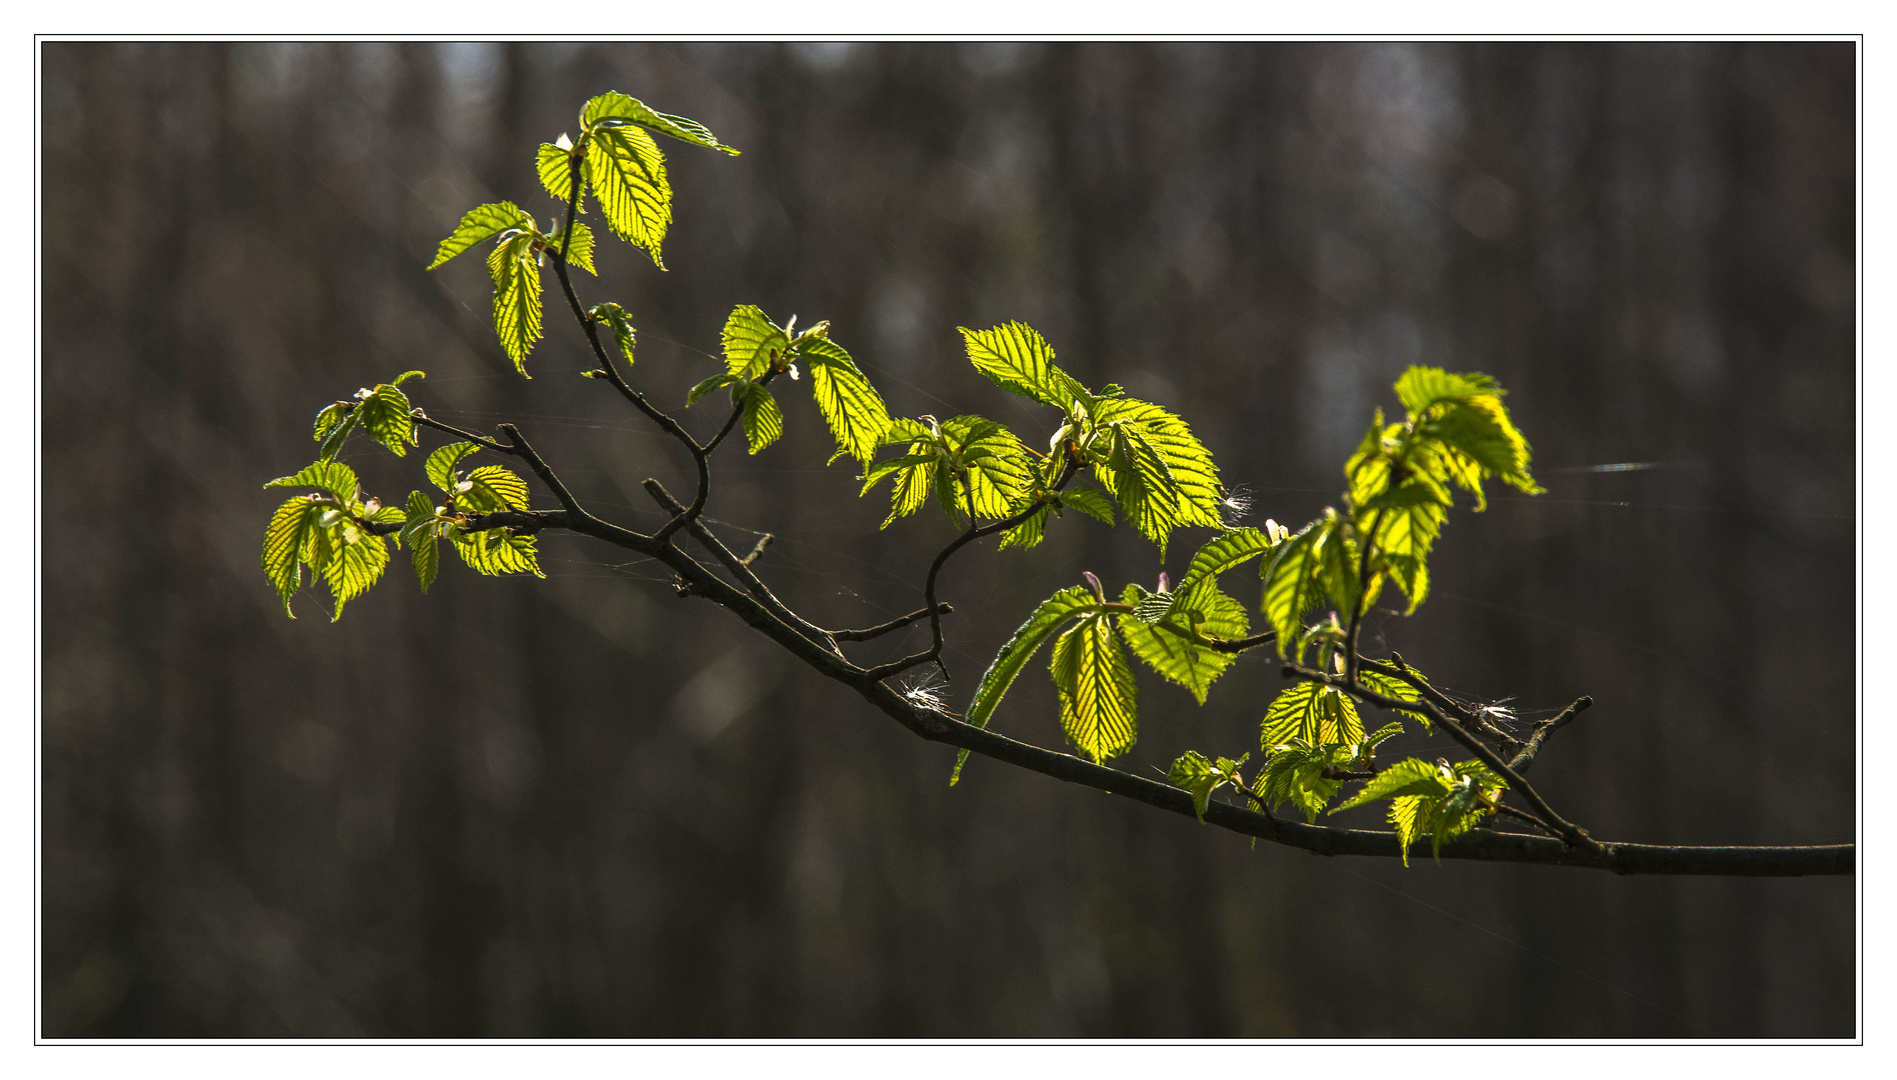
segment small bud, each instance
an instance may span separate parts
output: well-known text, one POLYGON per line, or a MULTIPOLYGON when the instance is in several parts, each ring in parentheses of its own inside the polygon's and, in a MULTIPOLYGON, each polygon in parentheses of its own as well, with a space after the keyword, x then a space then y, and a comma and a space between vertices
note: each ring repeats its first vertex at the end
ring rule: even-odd
POLYGON ((379 511, 382 505, 379 498, 372 498, 365 503, 363 512, 365 516, 373 515, 379 511))
POLYGON ((788 372, 789 378, 793 381, 797 381, 800 377, 799 371, 794 362, 788 368, 788 372))
POLYGON ((341 520, 342 515, 340 510, 332 508, 324 511, 319 517, 319 524, 323 527, 329 527, 334 525, 341 520))
POLYGON ((471 490, 473 485, 471 480, 461 480, 455 487, 454 491, 458 494, 465 493, 471 490))
POLYGON ((559 150, 570 152, 573 148, 573 144, 568 134, 563 132, 556 140, 554 144, 559 150))

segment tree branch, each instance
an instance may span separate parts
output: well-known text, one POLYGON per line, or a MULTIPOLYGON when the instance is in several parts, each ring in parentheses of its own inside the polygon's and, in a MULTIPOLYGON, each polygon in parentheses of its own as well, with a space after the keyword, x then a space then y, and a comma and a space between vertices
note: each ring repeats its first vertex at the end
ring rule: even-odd
MULTIPOLYGON (((950 556, 974 540, 1015 527, 1042 510, 1045 506, 1038 502, 1010 517, 981 527, 975 527, 971 493, 971 528, 948 544, 932 562, 925 580, 925 606, 922 610, 927 613, 931 623, 932 645, 928 650, 870 669, 869 674, 879 680, 920 665, 938 660, 944 644, 941 628, 939 606, 935 590, 938 576, 950 556)), ((1076 470, 1075 460, 1070 456, 1051 490, 1058 492, 1070 482, 1076 470)))
POLYGON ((1509 763, 1510 767, 1518 773, 1526 774, 1546 739, 1593 704, 1592 697, 1583 695, 1556 716, 1535 726, 1526 745, 1509 763))
POLYGON ((1414 711, 1419 704, 1431 714, 1433 720, 1486 765, 1507 780, 1510 788, 1527 801, 1547 823, 1559 831, 1565 842, 1599 854, 1600 845, 1581 828, 1565 820, 1517 773, 1495 751, 1475 737, 1431 702, 1404 701, 1393 699, 1316 670, 1288 663, 1283 669, 1286 676, 1336 687, 1360 699, 1397 711, 1414 711))
MULTIPOLYGON (((855 630, 830 631, 830 636, 837 641, 866 641, 908 626, 930 616, 930 609, 922 609, 867 629, 855 630)), ((936 607, 936 614, 949 614, 953 612, 953 607, 945 602, 936 607)))
MULTIPOLYGON (((684 526, 699 543, 733 574, 750 594, 777 618, 796 629, 804 636, 835 653, 837 647, 828 632, 802 618, 782 603, 752 569, 748 559, 740 558, 712 533, 702 520, 685 514, 685 510, 657 479, 647 478, 642 484, 647 493, 664 509, 673 514, 672 522, 684 522, 684 526)), ((664 544, 663 530, 652 538, 655 543, 664 544)))

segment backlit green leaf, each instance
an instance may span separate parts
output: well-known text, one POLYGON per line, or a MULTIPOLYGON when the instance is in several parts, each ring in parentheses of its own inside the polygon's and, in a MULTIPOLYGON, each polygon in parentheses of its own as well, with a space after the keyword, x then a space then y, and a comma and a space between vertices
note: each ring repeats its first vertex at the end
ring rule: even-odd
POLYGON ((534 536, 513 536, 507 529, 498 528, 477 532, 454 531, 451 536, 455 550, 469 568, 486 575, 500 575, 514 573, 529 573, 545 577, 538 565, 534 536))
POLYGON ((532 234, 521 233, 497 245, 489 257, 488 266, 495 286, 493 312, 496 331, 506 351, 522 375, 528 377, 523 363, 534 344, 542 337, 542 283, 532 234))
POLYGON ((1018 549, 1030 549, 1039 545, 1044 540, 1046 523, 1050 513, 1050 506, 1043 505, 1032 515, 1020 524, 1004 532, 997 550, 1018 549))
POLYGON ((1341 786, 1341 781, 1325 777, 1325 771, 1340 763, 1344 750, 1338 747, 1315 747, 1304 741, 1299 740, 1272 748, 1254 783, 1253 795, 1270 810, 1274 810, 1285 801, 1289 801, 1306 816, 1308 822, 1314 823, 1341 786))
POLYGON ((588 129, 615 119, 643 125, 676 139, 736 156, 739 151, 721 142, 703 124, 685 117, 658 112, 638 100, 616 91, 597 96, 586 103, 581 112, 581 124, 588 129))
MULTIPOLYGON (((1003 646, 984 674, 966 713, 966 722, 977 727, 986 728, 995 710, 1019 673, 1049 636, 1073 616, 1098 608, 1098 600, 1086 586, 1076 586, 1056 593, 1040 604, 1003 646)), ((967 757, 965 749, 960 755, 951 778, 951 786, 957 781, 967 757)))
POLYGON ((730 313, 722 333, 722 341, 729 373, 738 378, 752 380, 762 377, 788 349, 790 344, 784 330, 772 323, 759 307, 752 305, 739 305, 730 313))
POLYGON ((760 384, 750 384, 741 390, 742 421, 749 445, 749 453, 756 454, 776 441, 783 433, 783 419, 781 411, 772 395, 760 384))
POLYGON ((453 493, 455 486, 454 473, 461 460, 481 449, 478 444, 471 442, 459 442, 441 447, 431 453, 425 462, 424 471, 428 479, 445 493, 453 493))
POLYGON ((1116 520, 1111 499, 1104 493, 1094 489, 1080 488, 1059 493, 1058 500, 1061 505, 1081 512, 1109 526, 1114 525, 1116 520))
POLYGON ((358 403, 355 411, 365 431, 397 456, 405 456, 407 447, 418 442, 410 401, 403 391, 393 384, 380 384, 358 403))
POLYGON ((1298 740, 1318 747, 1362 741, 1364 733, 1358 711, 1354 703, 1339 690, 1313 682, 1298 682, 1279 694, 1269 706, 1261 724, 1261 746, 1269 752, 1272 747, 1298 740))
POLYGON ((1223 528, 1220 479, 1211 455, 1179 417, 1156 405, 1131 399, 1113 399, 1097 402, 1093 414, 1100 423, 1115 425, 1107 469, 1095 467, 1102 484, 1117 497, 1123 512, 1138 530, 1161 546, 1162 558, 1170 531, 1179 526, 1196 525, 1223 528))
POLYGON ((672 218, 672 195, 660 150, 649 134, 639 126, 627 125, 594 130, 586 136, 583 172, 612 231, 623 240, 646 249, 660 269, 664 269, 660 248, 672 218))
POLYGON ((452 234, 442 242, 434 260, 427 269, 432 270, 464 252, 481 241, 514 229, 532 229, 533 219, 509 201, 479 206, 467 212, 452 234))
POLYGON ((1256 528, 1246 527, 1229 531, 1206 543, 1193 557, 1185 574, 1179 582, 1179 588, 1183 590, 1204 579, 1213 578, 1250 560, 1270 553, 1278 544, 1267 533, 1256 528))
MULTIPOLYGON (((1237 658, 1235 654, 1218 651, 1192 641, 1192 636, 1229 639, 1243 637, 1249 629, 1244 606, 1207 584, 1175 595, 1164 620, 1157 625, 1139 618, 1136 613, 1118 616, 1119 628, 1135 655, 1163 677, 1187 689, 1202 706, 1211 685, 1237 658)), ((1145 592, 1136 585, 1129 585, 1122 595, 1122 602, 1138 606, 1145 592)))
POLYGON ((1332 809, 1333 813, 1353 808, 1378 799, 1412 795, 1437 796, 1449 793, 1450 784, 1435 765, 1416 758, 1409 758, 1383 769, 1354 796, 1332 809))
POLYGON ((845 350, 825 337, 806 336, 797 343, 797 355, 809 364, 813 395, 837 445, 836 456, 849 455, 867 467, 892 419, 884 402, 845 350))
POLYGON ((1324 592, 1319 572, 1325 545, 1334 540, 1340 521, 1332 511, 1314 521, 1302 530, 1279 544, 1261 570, 1264 585, 1262 609, 1275 633, 1280 653, 1287 659, 1296 659, 1303 618, 1322 602, 1324 592))
POLYGON ((345 506, 351 506, 355 501, 360 490, 355 471, 343 463, 331 461, 320 461, 307 466, 294 475, 278 478, 267 483, 265 487, 291 487, 314 488, 326 492, 341 502, 345 506))
POLYGON ((424 493, 413 490, 407 498, 405 521, 401 536, 411 549, 413 567, 423 592, 427 591, 438 574, 438 539, 434 533, 435 507, 424 493))
POLYGON ((333 537, 330 557, 320 568, 330 587, 335 605, 332 621, 338 621, 347 601, 366 592, 379 578, 390 560, 385 538, 371 534, 350 523, 344 523, 325 531, 333 537))
MULTIPOLYGON (((566 247, 566 259, 569 264, 580 268, 591 274, 596 274, 593 261, 594 247, 594 237, 592 231, 585 223, 574 221, 572 239, 566 247)), ((556 232, 549 238, 548 249, 557 255, 562 247, 562 233, 556 232)))
POLYGON ((1054 364, 1055 353, 1039 333, 1025 324, 1015 321, 982 331, 960 328, 971 365, 1005 390, 1053 406, 1065 413, 1072 410, 1076 398, 1086 396, 1083 388, 1054 364))
POLYGON ((529 488, 522 478, 504 466, 490 465, 474 469, 467 476, 464 490, 457 486, 455 500, 457 509, 467 514, 485 514, 528 510, 530 495, 529 488))
POLYGON ((604 323, 610 327, 627 364, 631 366, 634 362, 635 331, 624 308, 618 303, 607 302, 596 305, 589 311, 595 321, 604 323))
MULTIPOLYGON (((577 155, 555 144, 543 143, 538 148, 536 159, 536 170, 546 192, 560 204, 566 204, 576 193, 575 182, 583 180, 583 176, 576 176, 571 163, 577 158, 583 162, 583 152, 577 155)), ((583 195, 584 187, 582 182, 576 192, 580 194, 580 203, 576 209, 576 213, 585 213, 583 195)))
POLYGON ((1131 749, 1137 736, 1137 687, 1111 620, 1097 615, 1064 632, 1055 643, 1050 667, 1061 701, 1061 722, 1064 733, 1077 749, 1098 763, 1131 749))
POLYGON ((286 615, 295 618, 290 606, 290 601, 300 585, 300 566, 306 559, 318 518, 325 507, 303 495, 284 502, 273 515, 267 527, 262 553, 262 568, 282 600, 286 615))
POLYGON ((688 393, 687 408, 695 405, 700 399, 716 390, 737 384, 741 381, 737 377, 727 374, 720 374, 701 381, 693 386, 688 393))

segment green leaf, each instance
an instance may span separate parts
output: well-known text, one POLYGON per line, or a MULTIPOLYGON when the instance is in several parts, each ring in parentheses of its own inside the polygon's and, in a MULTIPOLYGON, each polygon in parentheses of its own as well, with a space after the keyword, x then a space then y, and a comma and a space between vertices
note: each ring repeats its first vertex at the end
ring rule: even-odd
POLYGON ((1054 364, 1055 353, 1039 333, 1025 324, 1015 321, 982 331, 960 328, 971 365, 1004 390, 1047 404, 1067 413, 1073 411, 1076 398, 1088 398, 1084 388, 1054 364))
POLYGON ((295 617, 290 607, 290 601, 300 585, 300 565, 306 560, 318 519, 325 507, 303 495, 284 502, 273 515, 267 527, 262 553, 262 568, 282 600, 286 614, 291 618, 295 617))
MULTIPOLYGON (((1364 605, 1365 589, 1358 549, 1339 519, 1340 524, 1319 540, 1313 551, 1318 563, 1317 574, 1325 595, 1335 610, 1344 615, 1360 611, 1364 605)), ((1372 601, 1382 579, 1373 577, 1370 587, 1372 601)))
POLYGON ((1123 512, 1139 531, 1161 546, 1162 557, 1172 529, 1193 524, 1223 529, 1220 477, 1209 451, 1197 440, 1183 420, 1157 405, 1130 399, 1113 399, 1096 402, 1093 415, 1099 423, 1112 426, 1113 438, 1106 468, 1096 467, 1096 476, 1118 499, 1123 512))
POLYGON ((688 393, 687 407, 694 406, 700 399, 718 389, 738 384, 741 380, 735 376, 727 374, 720 374, 701 381, 693 386, 688 393))
POLYGON ((544 579, 545 575, 538 566, 534 536, 514 536, 505 527, 475 532, 454 531, 451 535, 454 548, 467 566, 480 573, 495 576, 512 573, 531 573, 544 579))
POLYGON ((1372 422, 1357 450, 1347 461, 1344 469, 1349 485, 1350 505, 1359 507, 1386 490, 1392 473, 1392 462, 1403 452, 1402 439, 1404 424, 1385 424, 1383 411, 1380 407, 1375 410, 1372 422))
POLYGON ((620 304, 611 302, 596 305, 588 311, 595 321, 607 324, 611 329, 618 345, 629 367, 634 363, 635 328, 631 325, 628 314, 620 304))
POLYGON ((836 443, 837 451, 833 457, 849 455, 867 468, 892 420, 883 401, 846 351, 825 337, 805 336, 797 344, 797 354, 809 363, 813 395, 836 443))
POLYGON ((1341 786, 1341 781, 1324 777, 1324 771, 1339 762, 1340 747, 1315 747, 1301 740, 1289 744, 1272 748, 1255 781, 1254 796, 1271 811, 1288 800, 1306 816, 1307 822, 1314 823, 1341 786))
POLYGON ((638 100, 615 90, 598 96, 588 101, 581 111, 581 124, 588 128, 613 120, 620 120, 643 125, 676 139, 736 156, 739 151, 719 141, 703 124, 685 117, 658 112, 638 100))
POLYGON ((441 243, 434 261, 426 268, 432 270, 457 256, 483 240, 513 229, 532 229, 533 219, 509 201, 478 206, 466 213, 452 234, 441 243))
MULTIPOLYGON (((1049 636, 1073 616, 1099 608, 1098 600, 1086 586, 1076 586, 1057 592, 1042 602, 1002 647, 984 674, 966 714, 966 722, 980 728, 986 728, 996 708, 1019 673, 1049 636)), ((956 783, 968 754, 965 749, 960 755, 950 782, 956 783)))
MULTIPOLYGON (((551 197, 564 206, 577 193, 574 185, 576 179, 584 181, 583 177, 575 177, 571 162, 577 158, 583 162, 584 158, 583 150, 578 153, 551 143, 544 143, 539 146, 536 157, 536 170, 544 188, 551 197)), ((584 186, 582 181, 577 191, 580 197, 576 212, 585 213, 583 196, 584 186)))
POLYGON ((1144 535, 1161 545, 1162 557, 1169 534, 1180 522, 1177 514, 1180 502, 1177 488, 1163 460, 1138 429, 1119 427, 1112 430, 1111 447, 1106 468, 1096 467, 1096 477, 1116 498, 1122 514, 1144 535))
POLYGON ((879 448, 906 443, 933 441, 936 436, 934 431, 919 421, 907 418, 894 418, 879 441, 879 448))
POLYGON ((1267 533, 1256 528, 1246 527, 1228 531, 1208 542, 1194 555, 1178 586, 1180 590, 1186 590, 1201 580, 1211 579, 1252 559, 1272 552, 1278 542, 1267 533))
POLYGON ((593 130, 584 137, 585 154, 582 171, 612 231, 623 240, 646 249, 658 267, 664 269, 660 248, 672 218, 672 197, 661 152, 649 134, 640 127, 627 125, 593 130))
POLYGON ((380 384, 359 402, 355 410, 365 431, 397 456, 405 456, 407 447, 418 442, 410 401, 403 391, 393 384, 380 384))
MULTIPOLYGON (((1358 681, 1366 688, 1388 698, 1410 702, 1422 702, 1422 694, 1405 681, 1368 670, 1359 670, 1358 681)), ((1420 705, 1414 710, 1402 710, 1402 714, 1418 720, 1427 731, 1431 726, 1431 720, 1428 714, 1420 705)))
POLYGON ((521 233, 497 245, 489 257, 488 266, 495 285, 493 312, 496 331, 506 351, 522 375, 527 377, 524 362, 534 343, 541 338, 542 284, 532 233, 521 233))
POLYGON ((1326 515, 1308 524, 1303 530, 1277 545, 1272 557, 1261 569, 1264 585, 1262 609, 1275 632, 1280 654, 1291 661, 1296 659, 1303 618, 1320 604, 1324 594, 1319 574, 1324 548, 1334 537, 1340 520, 1331 510, 1326 515))
POLYGON ((1055 644, 1050 666, 1061 701, 1061 722, 1064 733, 1077 749, 1098 763, 1131 749, 1137 736, 1137 688, 1111 620, 1097 614, 1062 634, 1055 644))
POLYGON ((473 469, 457 490, 455 496, 456 508, 462 512, 472 514, 488 514, 529 509, 530 491, 524 480, 504 466, 491 465, 473 469))
POLYGON ((346 506, 353 505, 360 490, 355 471, 343 463, 331 461, 320 461, 307 466, 294 475, 278 478, 267 483, 265 487, 292 487, 315 488, 326 492, 346 506))
POLYGON ((1038 546, 1044 538, 1046 524, 1051 508, 1044 504, 1040 509, 1020 524, 1004 532, 997 550, 1006 550, 1010 547, 1025 550, 1038 546))
POLYGON ((1418 476, 1361 504, 1356 515, 1359 528, 1366 533, 1374 527, 1376 559, 1410 600, 1409 613, 1413 613, 1427 595, 1429 587, 1427 559, 1446 519, 1449 506, 1449 495, 1433 478, 1418 476))
POLYGON ((1412 795, 1437 796, 1447 794, 1452 786, 1444 778, 1437 766, 1416 758, 1409 758, 1383 769, 1354 796, 1330 811, 1334 813, 1353 808, 1378 799, 1412 795))
MULTIPOLYGON (((1238 639, 1247 633, 1248 623, 1243 605, 1210 587, 1206 587, 1174 594, 1163 623, 1157 625, 1141 619, 1137 613, 1119 615, 1119 628, 1134 654, 1161 676, 1187 689, 1202 706, 1212 683, 1237 659, 1235 654, 1221 652, 1193 642, 1188 635, 1238 639)), ((1136 585, 1128 585, 1122 596, 1122 602, 1138 606, 1145 592, 1136 585)))
POLYGON ((1217 788, 1227 782, 1227 777, 1202 755, 1195 751, 1188 751, 1173 762, 1168 772, 1167 779, 1173 785, 1189 791, 1192 795, 1195 815, 1202 824, 1210 797, 1217 788))
POLYGON ((1081 488, 1059 493, 1058 500, 1061 505, 1081 512, 1109 526, 1114 525, 1116 520, 1111 499, 1104 493, 1095 489, 1081 488))
POLYGON ((315 421, 313 438, 321 444, 319 448, 319 461, 332 461, 359 421, 356 411, 344 403, 336 401, 319 412, 315 421))
MULTIPOLYGON (((968 703, 966 720, 977 727, 988 727, 988 721, 1019 674, 1049 636, 1075 615, 1097 609, 1100 603, 1091 590, 1082 584, 1072 588, 1064 588, 1041 602, 994 656, 975 691, 975 699, 968 703)), ((967 762, 967 749, 954 758, 954 773, 948 774, 948 787, 953 788, 962 778, 962 768, 967 762)))
POLYGON ((424 594, 436 578, 439 564, 438 541, 433 528, 436 515, 434 506, 425 494, 419 491, 412 491, 407 500, 404 527, 399 536, 411 547, 413 567, 424 594))
POLYGON ((742 420, 749 445, 749 453, 756 454, 776 441, 783 433, 783 419, 781 411, 772 396, 761 384, 750 384, 741 389, 742 420))
POLYGON ((465 458, 481 449, 478 444, 471 442, 459 442, 441 447, 431 453, 425 462, 424 471, 427 478, 445 493, 453 494, 456 484, 454 474, 457 466, 465 458))
POLYGON ((1492 378, 1482 373, 1452 374, 1435 367, 1411 366, 1399 377, 1394 386, 1397 395, 1412 417, 1421 417, 1436 404, 1465 401, 1481 396, 1500 397, 1505 393, 1492 378))
POLYGON ((1035 477, 1034 464, 1022 443, 1008 429, 997 423, 973 415, 953 417, 941 424, 942 435, 952 451, 964 461, 966 476, 954 476, 954 504, 957 510, 964 509, 968 501, 964 486, 970 491, 977 516, 998 519, 1008 517, 1030 496, 1035 477))
POLYGON ((1493 475, 1529 494, 1543 493, 1529 473, 1531 449, 1525 438, 1512 422, 1497 396, 1478 397, 1443 408, 1433 418, 1418 426, 1421 433, 1441 440, 1478 464, 1485 475, 1493 475))
POLYGON ((348 522, 343 522, 324 532, 331 537, 331 555, 320 568, 330 588, 335 605, 332 622, 339 620, 347 601, 367 591, 379 578, 387 565, 389 557, 385 538, 371 534, 348 522))
POLYGON ((1419 826, 1432 801, 1420 796, 1400 796, 1393 799, 1388 814, 1388 819, 1393 825, 1399 841, 1402 863, 1407 868, 1407 856, 1410 847, 1420 833, 1419 826))
MULTIPOLYGON (((594 236, 591 229, 582 222, 574 221, 571 244, 567 246, 566 259, 568 263, 596 276, 593 260, 594 248, 594 236)), ((562 237, 557 231, 548 238, 547 245, 548 250, 556 254, 560 253, 562 237)))
POLYGON ((760 308, 749 304, 736 307, 729 316, 722 333, 722 341, 729 372, 734 377, 749 380, 760 378, 773 367, 789 346, 789 341, 783 329, 770 322, 760 308))
POLYGON ((1269 752, 1273 747, 1299 740, 1315 746, 1326 746, 1359 742, 1365 736, 1355 703, 1337 689, 1313 682, 1299 682, 1279 694, 1269 706, 1261 724, 1261 746, 1269 752))

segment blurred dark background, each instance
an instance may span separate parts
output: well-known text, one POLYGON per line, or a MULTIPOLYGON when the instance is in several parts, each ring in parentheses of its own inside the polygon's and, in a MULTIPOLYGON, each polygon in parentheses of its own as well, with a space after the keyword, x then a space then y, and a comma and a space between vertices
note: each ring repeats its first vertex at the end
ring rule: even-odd
MULTIPOLYGON (((978 759, 951 792, 951 749, 923 744, 702 602, 677 600, 653 565, 566 535, 542 540, 547 581, 482 579, 454 565, 424 598, 402 561, 337 624, 307 596, 288 621, 257 565, 264 521, 283 494, 260 486, 313 458, 308 422, 320 405, 419 366, 418 404, 469 427, 513 417, 595 509, 635 527, 657 523, 639 479, 688 487, 680 456, 601 385, 559 308, 523 382, 494 341, 480 259, 421 269, 465 208, 499 197, 551 216, 530 164, 590 95, 614 88, 702 121, 745 153, 734 159, 666 141, 678 205, 664 272, 612 239, 582 296, 624 301, 642 332, 635 382, 680 404, 737 302, 833 324, 900 414, 985 412, 1037 442, 1048 422, 968 369, 954 329, 1021 318, 1045 332, 1071 371, 1182 412, 1264 517, 1297 526, 1338 497, 1342 461, 1406 364, 1488 371, 1503 380, 1549 494, 1455 515, 1438 550, 1435 594, 1414 619, 1379 614, 1371 631, 1452 689, 1537 718, 1588 692, 1598 705, 1556 740, 1535 773, 1553 801, 1603 838, 1682 843, 1836 843, 1854 838, 1854 61, 1851 44, 43 44, 43 1033, 49 1036, 1853 1036, 1856 880, 1648 880, 1561 869, 1319 860, 978 759)), ((951 530, 933 511, 877 532, 886 501, 863 502, 799 389, 784 442, 758 458, 727 450, 711 512, 734 546, 774 531, 764 575, 819 623, 864 626, 917 606, 923 567, 951 530)), ((1069 520, 1035 554, 972 552, 946 575, 955 705, 1035 600, 1092 568, 1112 584, 1155 578, 1157 551, 1133 533, 1069 520)), ((1149 774, 1182 750, 1253 751, 1274 665, 1254 657, 1223 679, 1207 707, 1143 674, 1142 742, 1123 765, 1149 774)), ((1060 746, 1051 692, 1037 663, 995 721, 1013 735, 1060 746)), ((386 500, 422 485, 419 461, 353 443, 346 457, 386 500)), ((858 648, 871 661, 908 650, 916 637, 858 648)), ((1175 540, 1174 571, 1205 537, 1175 540)))

